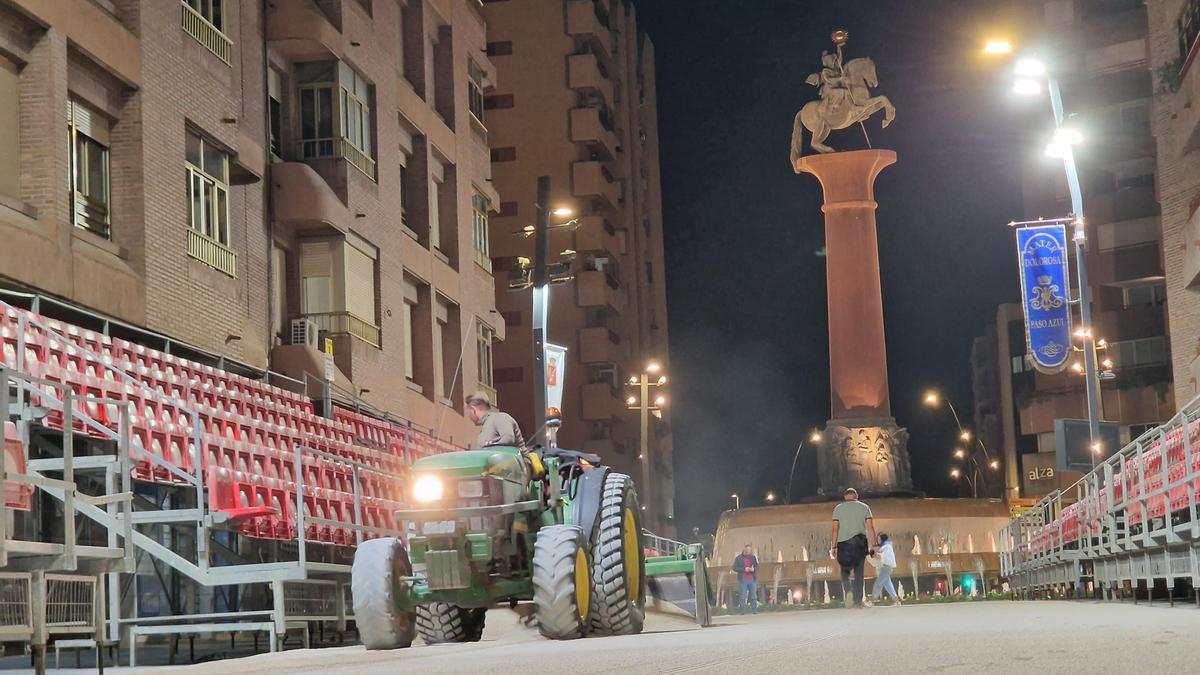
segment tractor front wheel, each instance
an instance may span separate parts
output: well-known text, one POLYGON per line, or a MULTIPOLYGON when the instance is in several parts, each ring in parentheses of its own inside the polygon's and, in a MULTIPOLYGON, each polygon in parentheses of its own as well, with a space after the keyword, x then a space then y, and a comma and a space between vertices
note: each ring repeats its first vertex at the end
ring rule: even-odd
POLYGON ((445 602, 436 602, 418 606, 416 612, 416 629, 427 645, 446 643, 475 642, 481 639, 484 626, 486 610, 481 608, 465 608, 445 602))
POLYGON ((591 628, 603 634, 626 635, 639 633, 643 630, 645 608, 644 553, 641 541, 641 511, 633 481, 627 474, 609 473, 603 486, 597 529, 591 547, 593 570, 593 599, 591 605, 591 628))
POLYGON ((396 589, 413 572, 405 547, 396 538, 377 538, 360 543, 355 552, 352 568, 352 591, 355 625, 361 641, 368 650, 408 648, 414 640, 416 630, 414 613, 398 611, 395 603, 396 589))
POLYGON ((555 525, 541 528, 537 533, 533 562, 533 578, 535 614, 542 636, 552 639, 572 639, 586 636, 589 630, 589 617, 592 589, 591 562, 586 538, 581 528, 569 525, 555 525))

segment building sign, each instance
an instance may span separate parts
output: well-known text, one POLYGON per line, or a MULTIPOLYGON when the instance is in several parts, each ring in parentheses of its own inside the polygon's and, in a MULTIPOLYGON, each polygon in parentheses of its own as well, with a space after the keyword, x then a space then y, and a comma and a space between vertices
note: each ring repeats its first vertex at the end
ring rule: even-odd
POLYGON ((1070 289, 1065 224, 1057 223, 1020 228, 1016 232, 1028 352, 1037 371, 1050 374, 1061 372, 1066 366, 1071 353, 1071 318, 1069 296, 1070 289))
POLYGON ((1088 472, 1097 464, 1120 450, 1120 423, 1103 421, 1099 422, 1100 447, 1098 452, 1093 451, 1089 428, 1087 420, 1068 419, 1055 419, 1055 444, 1056 468, 1060 471, 1069 471, 1088 472))
POLYGON ((1056 489, 1058 482, 1056 462, 1056 454, 1046 453, 1032 453, 1020 455, 1022 476, 1021 491, 1022 496, 1027 498, 1043 496, 1056 489))
POLYGON ((334 344, 333 340, 329 338, 325 338, 324 343, 324 351, 323 355, 324 367, 324 378, 328 381, 334 381, 336 378, 336 368, 334 356, 334 344))
POLYGON ((545 347, 546 397, 547 405, 561 410, 565 379, 566 356, 567 348, 560 346, 546 343, 545 347))

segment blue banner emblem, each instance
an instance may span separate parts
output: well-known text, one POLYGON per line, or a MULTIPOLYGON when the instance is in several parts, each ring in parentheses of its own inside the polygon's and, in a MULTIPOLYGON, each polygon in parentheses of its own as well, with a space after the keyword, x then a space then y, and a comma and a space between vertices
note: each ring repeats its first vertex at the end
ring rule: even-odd
POLYGON ((1051 374, 1061 372, 1066 366, 1071 353, 1071 314, 1069 296, 1070 291, 1065 224, 1055 223, 1023 228, 1016 230, 1028 352, 1036 369, 1041 372, 1051 374))

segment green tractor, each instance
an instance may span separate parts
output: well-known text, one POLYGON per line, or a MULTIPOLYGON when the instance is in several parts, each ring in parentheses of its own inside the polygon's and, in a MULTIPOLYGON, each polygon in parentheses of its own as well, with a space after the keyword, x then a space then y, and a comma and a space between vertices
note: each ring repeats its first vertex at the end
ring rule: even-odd
POLYGON ((641 508, 632 478, 603 466, 599 456, 556 448, 552 439, 549 448, 529 451, 514 447, 494 447, 429 456, 414 463, 411 496, 420 508, 397 511, 397 518, 408 525, 407 546, 395 537, 367 540, 357 547, 352 570, 354 618, 362 641, 368 649, 408 648, 418 633, 427 644, 479 641, 487 608, 530 601, 540 633, 550 639, 570 639, 594 635, 628 635, 643 629, 647 592, 681 584, 651 577, 681 576, 689 579, 679 605, 707 625, 709 599, 702 552, 698 545, 678 545, 647 561, 641 526, 641 508))

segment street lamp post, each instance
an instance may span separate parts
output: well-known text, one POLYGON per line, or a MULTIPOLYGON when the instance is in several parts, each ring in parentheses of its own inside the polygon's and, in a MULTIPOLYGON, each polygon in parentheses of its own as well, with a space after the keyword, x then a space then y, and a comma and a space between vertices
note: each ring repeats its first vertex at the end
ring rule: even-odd
MULTIPOLYGON (((662 373, 662 365, 651 360, 640 375, 631 376, 628 384, 637 388, 638 394, 629 396, 626 400, 627 408, 640 411, 640 435, 639 458, 641 466, 641 480, 640 495, 644 496, 643 508, 649 507, 652 503, 650 489, 651 461, 649 443, 649 418, 652 413, 661 415, 662 407, 667 403, 664 395, 656 395, 652 401, 650 395, 651 388, 664 386, 667 381, 666 373, 662 373)), ((649 515, 651 519, 657 516, 657 509, 653 509, 649 515)))
POLYGON ((973 498, 977 498, 977 493, 978 473, 976 473, 974 481, 969 473, 964 474, 959 468, 953 468, 950 473, 951 477, 957 479, 961 477, 966 479, 972 491, 973 498))
POLYGON ((738 493, 734 493, 729 496, 735 501, 735 510, 740 509, 740 499, 738 493))
POLYGON ((1058 79, 1039 60, 1025 58, 1017 62, 1017 73, 1020 77, 1013 90, 1022 94, 1038 94, 1037 79, 1045 78, 1055 124, 1055 141, 1048 150, 1062 159, 1071 202, 1073 229, 1080 311, 1084 343, 1084 360, 1090 443, 1093 466, 1096 462, 1096 451, 1100 446, 1099 421, 1103 413, 1096 353, 1095 331, 1092 322, 1091 292, 1088 279, 1083 198, 1073 148, 1082 139, 1078 133, 1064 125, 1065 116, 1058 79))
MULTIPOLYGON (((790 491, 792 483, 794 479, 794 473, 799 455, 804 446, 803 440, 797 448, 794 456, 785 493, 784 502, 786 504, 790 503, 790 491)), ((821 434, 814 430, 808 439, 811 444, 818 444, 822 439, 821 434)))

